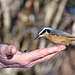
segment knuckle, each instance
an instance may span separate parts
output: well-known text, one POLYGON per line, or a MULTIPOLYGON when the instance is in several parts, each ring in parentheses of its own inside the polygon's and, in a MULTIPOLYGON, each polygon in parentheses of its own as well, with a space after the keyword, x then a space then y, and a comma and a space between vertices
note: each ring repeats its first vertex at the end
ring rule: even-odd
POLYGON ((20 66, 24 66, 25 65, 25 61, 21 60, 18 62, 20 66))
POLYGON ((25 66, 31 62, 21 59, 23 60, 20 60, 19 63, 20 66, 25 66))

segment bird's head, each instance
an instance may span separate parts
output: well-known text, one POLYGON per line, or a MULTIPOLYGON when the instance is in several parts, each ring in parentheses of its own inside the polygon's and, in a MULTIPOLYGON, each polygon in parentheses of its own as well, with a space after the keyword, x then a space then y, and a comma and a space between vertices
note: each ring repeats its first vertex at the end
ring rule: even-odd
POLYGON ((48 35, 48 34, 52 32, 50 31, 54 29, 47 27, 43 27, 43 29, 42 27, 38 33, 37 37, 35 39, 42 37, 44 37, 48 35))

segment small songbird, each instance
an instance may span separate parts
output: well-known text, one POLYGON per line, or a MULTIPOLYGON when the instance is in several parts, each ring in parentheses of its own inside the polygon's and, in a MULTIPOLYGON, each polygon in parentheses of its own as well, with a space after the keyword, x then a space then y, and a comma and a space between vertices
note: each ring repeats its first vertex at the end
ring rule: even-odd
POLYGON ((61 44, 68 45, 73 41, 75 41, 75 36, 73 36, 70 34, 66 32, 59 30, 47 27, 44 27, 41 29, 40 30, 38 33, 37 37, 35 39, 42 37, 44 37, 48 39, 49 39, 49 41, 57 45, 61 44))

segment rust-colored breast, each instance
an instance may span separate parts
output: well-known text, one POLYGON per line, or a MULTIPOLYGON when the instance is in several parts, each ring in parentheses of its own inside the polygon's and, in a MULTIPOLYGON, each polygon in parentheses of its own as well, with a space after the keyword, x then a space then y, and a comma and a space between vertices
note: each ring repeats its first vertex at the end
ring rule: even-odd
POLYGON ((53 43, 57 44, 61 44, 68 45, 71 41, 75 41, 75 38, 71 38, 62 36, 58 36, 50 34, 49 35, 47 34, 44 36, 48 39, 53 43))

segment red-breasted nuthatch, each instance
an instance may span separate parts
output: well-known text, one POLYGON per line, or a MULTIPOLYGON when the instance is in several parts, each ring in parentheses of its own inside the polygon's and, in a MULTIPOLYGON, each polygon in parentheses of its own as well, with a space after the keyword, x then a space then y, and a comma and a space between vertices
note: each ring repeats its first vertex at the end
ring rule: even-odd
POLYGON ((72 43, 70 42, 75 41, 75 37, 68 33, 63 31, 51 28, 47 27, 43 27, 38 33, 37 37, 35 39, 42 37, 44 37, 50 40, 50 42, 54 43, 55 44, 60 44, 69 45, 69 43, 72 43))

